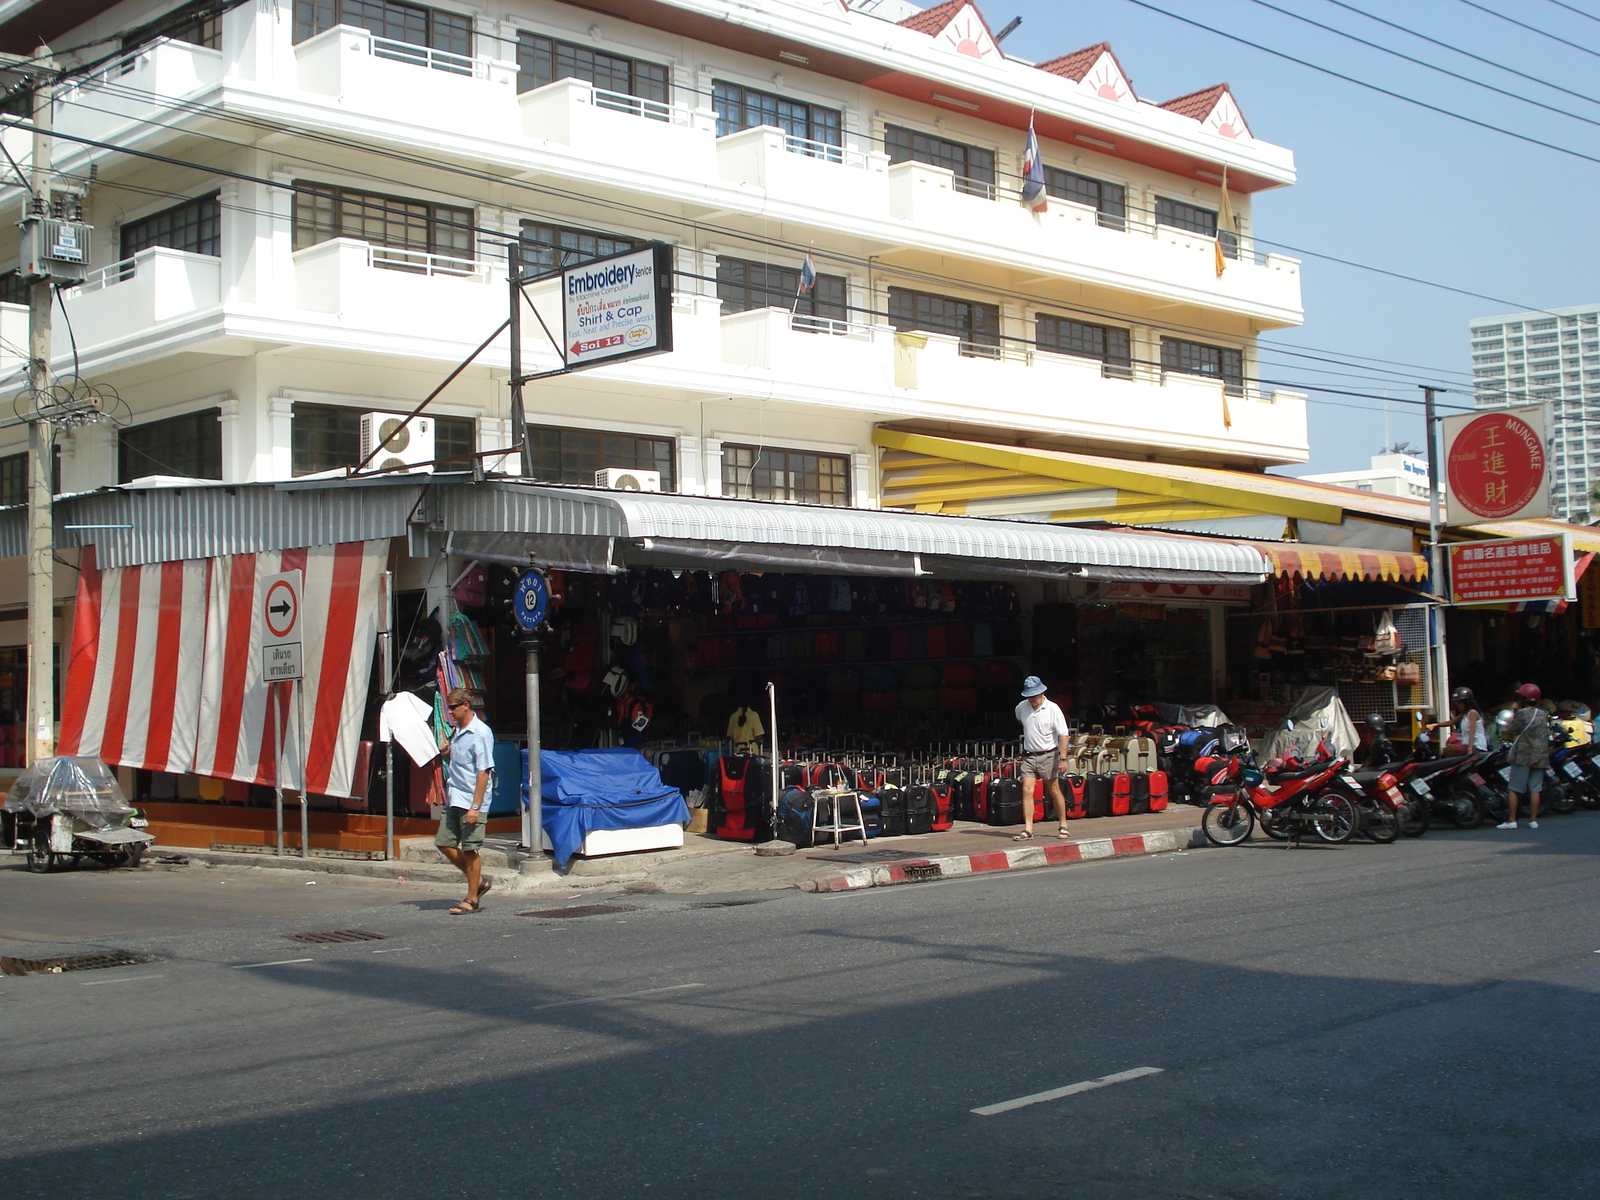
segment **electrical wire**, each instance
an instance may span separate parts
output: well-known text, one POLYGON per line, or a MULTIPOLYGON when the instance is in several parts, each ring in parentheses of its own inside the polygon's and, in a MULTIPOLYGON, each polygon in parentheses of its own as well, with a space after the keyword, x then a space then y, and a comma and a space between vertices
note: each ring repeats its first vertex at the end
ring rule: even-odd
POLYGON ((1461 4, 1551 40, 1595 57, 1600 57, 1600 52, 1521 21, 1471 0, 1457 0, 1461 4))
POLYGON ((1143 0, 1125 0, 1130 4, 1167 17, 1173 20, 1320 73, 1397 100, 1483 129, 1585 161, 1600 165, 1600 158, 1550 142, 1513 131, 1406 95, 1331 69, 1180 15, 1143 0))
POLYGON ((1563 2, 1563 0, 1548 0, 1548 2, 1558 7, 1595 22, 1600 23, 1600 17, 1580 9, 1573 5, 1563 2))

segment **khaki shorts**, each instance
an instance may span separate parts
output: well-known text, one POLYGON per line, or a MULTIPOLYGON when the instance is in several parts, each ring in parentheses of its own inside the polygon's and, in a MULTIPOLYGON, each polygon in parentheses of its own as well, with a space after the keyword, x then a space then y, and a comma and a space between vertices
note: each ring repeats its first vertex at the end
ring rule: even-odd
POLYGON ((1021 761, 1020 777, 1025 784, 1033 780, 1053 780, 1059 776, 1059 750, 1046 751, 1024 754, 1021 761))
POLYGON ((477 822, 467 823, 463 818, 469 810, 458 807, 448 807, 442 817, 435 838, 436 846, 442 848, 458 848, 464 850, 478 850, 484 842, 488 815, 480 810, 477 822))

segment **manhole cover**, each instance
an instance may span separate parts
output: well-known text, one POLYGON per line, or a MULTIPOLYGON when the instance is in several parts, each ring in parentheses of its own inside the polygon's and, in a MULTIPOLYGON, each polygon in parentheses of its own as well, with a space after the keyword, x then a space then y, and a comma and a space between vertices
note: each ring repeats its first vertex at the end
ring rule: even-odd
POLYGON ((100 969, 120 966, 145 964, 157 961, 154 957, 122 952, 112 952, 43 959, 28 959, 9 957, 0 957, 0 973, 7 975, 24 975, 100 969))
POLYGON ((307 943, 323 944, 356 942, 387 939, 388 935, 357 929, 298 933, 288 936, 290 940, 307 943))
POLYGON ((902 850, 879 849, 852 853, 842 853, 812 854, 807 857, 817 860, 856 864, 880 863, 910 861, 922 861, 921 856, 902 850))
POLYGON ((623 905, 590 904, 521 912, 517 915, 547 918, 574 918, 637 911, 637 906, 623 905))
POLYGON ((689 905, 690 909, 711 909, 744 906, 762 903, 770 899, 777 899, 773 898, 758 898, 736 899, 717 901, 700 902, 689 905))

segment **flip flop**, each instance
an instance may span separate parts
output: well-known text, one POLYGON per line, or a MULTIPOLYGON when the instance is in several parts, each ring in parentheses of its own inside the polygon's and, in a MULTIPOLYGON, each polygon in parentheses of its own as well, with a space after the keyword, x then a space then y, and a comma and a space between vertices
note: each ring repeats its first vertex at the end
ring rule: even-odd
POLYGON ((1012 841, 1019 841, 1032 840, 1035 835, 1031 832, 1026 832, 1012 836, 1012 841))
POLYGON ((481 905, 476 902, 464 900, 449 910, 449 915, 466 915, 481 912, 481 905))

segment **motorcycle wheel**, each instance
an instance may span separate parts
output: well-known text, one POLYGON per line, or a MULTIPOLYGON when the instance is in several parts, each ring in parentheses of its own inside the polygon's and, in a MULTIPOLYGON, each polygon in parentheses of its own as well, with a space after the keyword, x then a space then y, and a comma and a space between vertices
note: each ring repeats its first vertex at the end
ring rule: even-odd
POLYGON ((1358 806, 1347 797, 1336 793, 1330 793, 1318 799, 1311 820, 1319 838, 1331 844, 1339 844, 1349 841, 1362 827, 1362 815, 1358 806))
POLYGON ((1277 808, 1263 809, 1259 815, 1260 828, 1267 836, 1276 841, 1283 842, 1289 840, 1292 830, 1292 824, 1281 817, 1277 808))
POLYGON ((30 844, 27 853, 27 867, 32 872, 41 874, 50 872, 54 868, 56 856, 47 850, 39 846, 30 844))
POLYGON ((1220 846, 1232 846, 1248 841, 1256 822, 1253 812, 1247 804, 1241 803, 1236 805, 1214 804, 1206 807, 1201 823, 1204 836, 1214 844, 1220 846))
POLYGON ((1541 808, 1547 808, 1558 815, 1566 815, 1575 811, 1578 806, 1578 802, 1567 783, 1552 778, 1547 774, 1544 793, 1541 798, 1541 808))
POLYGON ((1431 826, 1432 814, 1431 805, 1413 798, 1406 801, 1400 812, 1400 832, 1402 836, 1413 838, 1421 836, 1427 832, 1431 826))
POLYGON ((1381 803, 1375 803, 1361 809, 1362 824, 1361 832, 1374 843, 1383 844, 1391 844, 1398 840, 1402 830, 1401 812, 1381 803))
POLYGON ((1450 819, 1457 829, 1468 830, 1475 829, 1482 825, 1488 815, 1489 807, 1484 798, 1475 787, 1469 786, 1456 787, 1451 793, 1448 802, 1450 819))
POLYGON ((1589 811, 1595 811, 1600 810, 1600 784, 1589 782, 1580 790, 1578 798, 1580 806, 1589 811))

